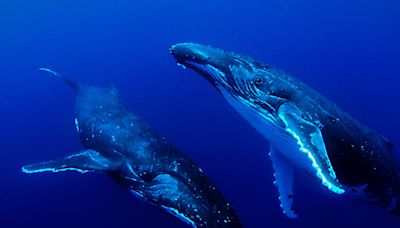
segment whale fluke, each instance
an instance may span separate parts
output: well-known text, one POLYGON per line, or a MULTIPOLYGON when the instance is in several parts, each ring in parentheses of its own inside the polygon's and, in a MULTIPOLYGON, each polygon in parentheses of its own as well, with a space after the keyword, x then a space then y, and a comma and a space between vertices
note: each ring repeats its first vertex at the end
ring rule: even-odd
POLYGON ((46 72, 61 79, 76 92, 77 92, 79 88, 79 84, 73 80, 70 79, 63 76, 52 70, 48 68, 41 67, 41 68, 37 69, 42 72, 46 72))

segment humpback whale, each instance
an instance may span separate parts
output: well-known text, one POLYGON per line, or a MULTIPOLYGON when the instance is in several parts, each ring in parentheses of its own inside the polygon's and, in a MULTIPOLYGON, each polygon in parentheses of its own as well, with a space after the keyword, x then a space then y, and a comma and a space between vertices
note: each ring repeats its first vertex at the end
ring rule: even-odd
POLYGON ((346 194, 385 208, 394 214, 400 217, 400 179, 399 168, 392 151, 393 146, 386 138, 362 124, 333 103, 314 90, 291 75, 273 66, 266 64, 245 56, 208 46, 192 43, 181 43, 171 46, 170 52, 180 66, 194 70, 211 83, 216 89, 270 144, 269 156, 272 162, 275 181, 279 195, 280 205, 284 214, 290 218, 296 218, 297 214, 293 205, 293 171, 298 170, 307 173, 316 178, 327 189, 337 194, 346 194))
POLYGON ((121 101, 117 91, 113 86, 106 88, 100 88, 79 84, 72 80, 63 77, 51 70, 46 68, 39 69, 60 78, 75 91, 77 96, 76 105, 76 117, 75 122, 84 150, 66 157, 25 166, 21 170, 26 173, 57 172, 72 170, 83 173, 92 172, 106 173, 116 181, 136 196, 174 216, 193 227, 241 227, 240 223, 231 206, 224 198, 201 169, 190 159, 169 143, 142 120, 126 108, 121 101))

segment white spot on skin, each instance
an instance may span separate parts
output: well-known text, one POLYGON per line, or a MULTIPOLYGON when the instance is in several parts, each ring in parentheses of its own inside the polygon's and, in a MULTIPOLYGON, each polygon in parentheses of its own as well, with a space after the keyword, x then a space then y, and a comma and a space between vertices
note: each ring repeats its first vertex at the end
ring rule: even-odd
POLYGON ((175 162, 173 164, 173 170, 174 172, 178 172, 178 169, 179 163, 175 162))
POLYGON ((80 130, 79 127, 78 119, 76 117, 75 119, 75 126, 78 133, 79 133, 80 130))

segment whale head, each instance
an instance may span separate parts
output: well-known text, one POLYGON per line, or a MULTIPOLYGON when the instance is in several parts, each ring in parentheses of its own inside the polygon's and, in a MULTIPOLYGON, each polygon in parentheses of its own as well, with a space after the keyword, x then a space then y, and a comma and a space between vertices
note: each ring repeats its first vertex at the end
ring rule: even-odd
POLYGON ((273 122, 279 122, 277 115, 277 108, 281 103, 290 98, 291 94, 280 88, 285 88, 284 81, 279 79, 274 69, 270 66, 241 55, 208 46, 192 43, 180 43, 170 47, 170 52, 176 60, 177 64, 185 68, 189 68, 195 71, 201 75, 215 87, 219 92, 225 96, 230 96, 244 105, 263 113, 266 118, 273 122))

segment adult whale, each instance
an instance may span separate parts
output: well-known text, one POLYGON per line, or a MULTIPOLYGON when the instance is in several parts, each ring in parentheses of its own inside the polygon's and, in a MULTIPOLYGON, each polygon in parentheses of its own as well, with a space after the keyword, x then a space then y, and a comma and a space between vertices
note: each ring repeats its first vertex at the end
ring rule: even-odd
POLYGON ((84 150, 75 154, 56 160, 48 161, 22 167, 24 173, 37 173, 47 171, 57 172, 71 170, 83 173, 90 172, 98 172, 107 173, 120 184, 128 189, 136 196, 160 208, 185 222, 193 227, 241 227, 238 219, 230 205, 202 171, 193 161, 177 150, 139 118, 127 109, 121 102, 118 93, 114 87, 106 88, 99 88, 79 84, 69 79, 63 78, 53 71, 45 68, 40 69, 63 79, 77 94, 75 123, 84 150))
POLYGON ((191 43, 181 43, 171 47, 170 52, 181 66, 195 70, 211 83, 242 116, 270 142, 270 150, 269 154, 273 164, 275 181, 279 193, 279 197, 284 214, 291 218, 297 217, 293 205, 293 166, 306 171, 320 180, 323 185, 333 192, 340 194, 347 193, 363 198, 369 202, 386 208, 393 213, 400 217, 400 180, 399 169, 392 151, 393 146, 388 140, 374 131, 364 126, 314 90, 290 75, 272 66, 261 63, 248 57, 203 45, 191 43))

